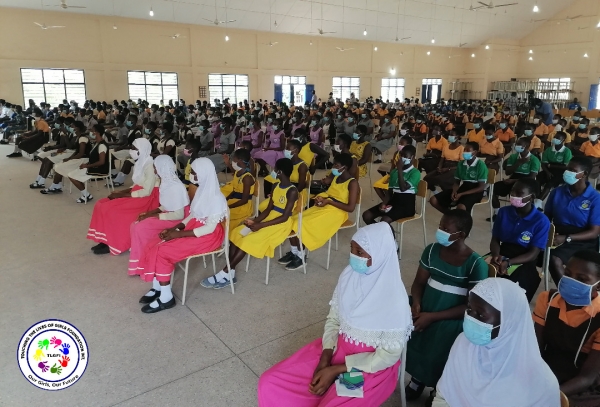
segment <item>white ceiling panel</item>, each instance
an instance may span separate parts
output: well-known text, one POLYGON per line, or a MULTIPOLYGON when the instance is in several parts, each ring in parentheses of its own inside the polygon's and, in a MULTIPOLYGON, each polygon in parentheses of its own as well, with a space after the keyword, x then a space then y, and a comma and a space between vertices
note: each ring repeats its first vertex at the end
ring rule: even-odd
MULTIPOLYGON (((60 9, 60 0, 0 0, 0 6, 48 10, 60 12, 94 14, 190 24, 211 25, 215 18, 216 3, 218 20, 235 19, 227 27, 264 31, 275 30, 280 33, 293 33, 310 35, 311 27, 337 32, 328 36, 378 41, 394 41, 396 34, 396 25, 399 21, 398 35, 402 37, 411 36, 407 43, 433 46, 430 42, 432 36, 436 38, 436 46, 450 45, 468 41, 467 47, 477 47, 491 38, 520 39, 544 23, 532 23, 531 19, 550 19, 572 4, 577 0, 537 0, 541 12, 533 14, 532 9, 535 0, 495 0, 495 4, 518 2, 515 6, 492 8, 482 8, 470 12, 469 7, 478 5, 477 0, 319 0, 198 0, 66 0, 67 4, 87 7, 83 9, 60 9), (361 35, 366 23, 369 36, 361 35), (154 12, 154 17, 149 16, 150 5, 154 12), (270 11, 273 16, 270 24, 269 17, 270 11), (276 19, 278 26, 272 27, 276 19)), ((46 24, 53 24, 48 17, 46 24)))

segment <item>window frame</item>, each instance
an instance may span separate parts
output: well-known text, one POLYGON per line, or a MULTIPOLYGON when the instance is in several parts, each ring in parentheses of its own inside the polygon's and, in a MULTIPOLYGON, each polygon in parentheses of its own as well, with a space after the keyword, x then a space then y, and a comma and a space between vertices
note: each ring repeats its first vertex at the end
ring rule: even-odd
POLYGON ((345 102, 345 100, 350 98, 350 94, 355 93, 356 100, 360 100, 360 77, 352 76, 332 76, 332 86, 333 98, 345 102), (350 79, 350 85, 343 85, 344 79, 350 79), (352 80, 355 79, 358 81, 358 85, 352 85, 352 80), (335 85, 336 79, 338 77, 340 85, 335 85), (347 97, 344 97, 344 90, 347 90, 347 97))
POLYGON ((158 104, 161 99, 162 101, 171 99, 175 100, 179 100, 179 80, 177 72, 169 71, 165 72, 161 71, 130 70, 127 70, 127 82, 129 99, 133 100, 136 96, 132 97, 131 86, 144 86, 144 93, 145 97, 141 98, 151 104, 158 104), (161 98, 159 101, 153 102, 148 99, 148 86, 160 86, 161 90, 161 98), (154 74, 160 74, 161 81, 160 85, 154 84, 148 84, 146 78, 147 73, 154 74), (130 82, 129 74, 133 72, 138 73, 143 73, 144 77, 144 83, 140 83, 130 82), (175 74, 176 83, 175 85, 167 84, 166 86, 163 82, 163 74, 175 74), (165 87, 172 88, 174 87, 177 91, 177 98, 165 97, 165 87))
POLYGON ((20 67, 21 80, 21 84, 23 97, 24 107, 28 107, 28 99, 25 94, 25 89, 23 85, 42 85, 44 96, 44 100, 35 102, 38 106, 42 102, 48 103, 53 107, 55 107, 62 103, 63 99, 69 100, 67 92, 67 85, 76 85, 83 86, 84 98, 82 101, 76 101, 78 104, 83 105, 87 99, 87 90, 85 74, 85 70, 77 68, 42 68, 20 67), (59 102, 55 104, 48 101, 48 96, 46 88, 46 85, 59 85, 63 84, 64 94, 64 98, 59 102), (41 72, 42 82, 25 82, 23 79, 23 70, 38 70, 41 72), (62 83, 58 82, 45 82, 44 72, 49 70, 56 71, 62 71, 62 76, 63 78, 62 83), (67 83, 65 77, 65 71, 80 71, 83 76, 83 83, 79 82, 67 83))
MULTIPOLYGON (((563 101, 567 101, 571 100, 571 96, 568 91, 564 92, 560 92, 561 86, 562 84, 569 85, 571 84, 571 77, 556 77, 552 78, 548 77, 546 78, 538 78, 538 82, 540 83, 553 84, 549 87, 553 88, 550 90, 556 90, 556 96, 555 100, 563 101)), ((568 86, 562 89, 568 89, 573 90, 568 86)))
POLYGON ((397 97, 401 103, 404 99, 405 95, 405 88, 406 82, 405 78, 389 77, 387 78, 382 78, 381 81, 381 90, 380 88, 381 93, 380 95, 383 101, 387 100, 391 103, 394 103, 397 97), (384 80, 392 81, 390 80, 402 81, 402 85, 384 85, 384 80), (393 99, 389 98, 389 89, 395 89, 396 95, 393 99), (387 89, 387 93, 388 97, 386 99, 383 95, 384 93, 384 89, 387 89), (401 97, 398 97, 398 89, 402 89, 401 97))
POLYGON ((215 99, 220 99, 221 103, 225 98, 225 88, 229 88, 233 87, 235 96, 235 100, 229 97, 230 104, 235 104, 237 105, 245 100, 249 101, 250 97, 250 88, 249 75, 247 74, 218 73, 208 73, 208 98, 211 105, 215 99), (233 76, 236 82, 232 85, 223 85, 223 76, 233 76), (216 87, 221 87, 221 97, 216 97, 211 94, 211 89, 216 87), (211 85, 211 76, 221 76, 220 85, 211 85), (238 88, 246 88, 246 96, 238 100, 238 88), (237 83, 239 75, 246 78, 246 84, 238 85, 237 83))

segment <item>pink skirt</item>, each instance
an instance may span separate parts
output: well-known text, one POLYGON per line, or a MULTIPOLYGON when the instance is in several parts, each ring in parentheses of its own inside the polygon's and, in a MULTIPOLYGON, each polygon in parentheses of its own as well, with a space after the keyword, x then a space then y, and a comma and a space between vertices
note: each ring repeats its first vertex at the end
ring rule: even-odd
MULTIPOLYGON (((108 245, 112 255, 118 255, 125 251, 129 250, 131 246, 130 231, 130 224, 136 220, 140 213, 146 212, 159 206, 159 194, 158 189, 156 186, 148 197, 135 198, 131 197, 111 200, 107 198, 100 199, 95 205, 88 231, 87 238, 98 243, 103 243, 108 245)), ((142 188, 137 185, 133 187, 132 191, 138 190, 142 188)))
MULTIPOLYGON (((155 277, 160 282, 168 282, 174 269, 176 263, 188 257, 213 251, 220 247, 223 242, 225 231, 220 223, 214 231, 210 234, 199 237, 188 237, 175 239, 168 241, 162 241, 156 234, 155 237, 150 236, 148 243, 139 255, 139 260, 136 273, 146 282, 152 282, 155 277)), ((184 230, 191 230, 203 225, 200 221, 193 219, 186 226, 184 230)))
MULTIPOLYGON (((152 217, 139 222, 133 222, 130 227, 131 244, 128 274, 131 275, 139 275, 140 273, 138 268, 141 256, 143 256, 144 250, 151 242, 157 243, 161 240, 158 236, 163 230, 171 228, 182 222, 182 219, 178 220, 162 220, 152 217)), ((189 206, 186 206, 184 210, 184 218, 188 216, 189 212, 189 206)))
POLYGON ((278 159, 284 158, 284 154, 283 151, 269 150, 265 150, 267 151, 260 150, 252 157, 256 159, 261 159, 265 161, 269 166, 274 167, 275 167, 275 164, 278 159))
MULTIPOLYGON (((319 363, 322 351, 322 339, 317 339, 301 349, 289 358, 280 362, 261 375, 258 386, 258 399, 259 407, 277 407, 285 405, 287 407, 335 407, 339 406, 352 407, 374 407, 379 406, 391 396, 397 384, 400 361, 388 368, 375 373, 364 373, 364 398, 338 397, 334 383, 323 396, 317 396, 310 393, 309 388, 316 367, 319 363)), ((337 349, 333 356, 332 365, 344 363, 347 355, 375 351, 375 349, 362 344, 356 345, 345 341, 340 334, 337 344, 337 349)))

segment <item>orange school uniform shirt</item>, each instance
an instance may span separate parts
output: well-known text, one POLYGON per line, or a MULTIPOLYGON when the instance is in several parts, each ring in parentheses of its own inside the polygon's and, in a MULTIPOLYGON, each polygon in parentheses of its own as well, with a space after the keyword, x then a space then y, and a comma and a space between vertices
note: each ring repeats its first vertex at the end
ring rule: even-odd
POLYGON ((48 124, 45 120, 41 119, 35 123, 35 126, 36 130, 46 133, 50 132, 50 129, 48 124))
POLYGON ((505 130, 500 129, 495 132, 495 136, 502 142, 508 142, 515 137, 513 130, 507 127, 505 130))
POLYGON ((100 120, 104 120, 106 119, 106 115, 104 111, 100 111, 97 115, 97 119, 100 120))
POLYGON ((595 145, 594 143, 593 145, 591 141, 585 141, 581 146, 580 151, 586 155, 587 156, 596 158, 600 158, 600 142, 596 141, 595 145))
POLYGON ((452 123, 448 122, 447 123, 444 129, 447 133, 448 132, 454 129, 454 125, 452 123))
POLYGON ((531 151, 536 149, 540 149, 542 148, 542 144, 541 139, 540 140, 537 136, 533 135, 532 138, 529 149, 531 151))
POLYGON ((534 135, 536 136, 540 136, 549 134, 548 128, 545 124, 541 123, 535 128, 534 135))
POLYGON ((477 133, 475 129, 469 131, 467 136, 469 142, 476 142, 480 144, 485 138, 485 131, 481 128, 477 133))
POLYGON ((423 123, 420 124, 416 123, 415 124, 413 128, 413 132, 416 133, 423 134, 427 134, 428 130, 427 125, 426 125, 423 123))
POLYGON ((429 141, 426 147, 427 150, 434 150, 443 151, 444 147, 448 145, 449 144, 447 140, 443 137, 442 136, 438 142, 435 137, 432 137, 429 141))
POLYGON ((500 156, 504 155, 504 147, 501 141, 497 138, 490 142, 485 138, 480 144, 480 151, 479 149, 480 154, 491 155, 496 156, 500 156))
POLYGON ((450 148, 450 144, 448 142, 448 146, 447 144, 442 151, 442 157, 446 160, 451 161, 455 161, 457 162, 462 160, 463 159, 462 154, 464 150, 464 146, 461 145, 455 149, 454 150, 450 148))

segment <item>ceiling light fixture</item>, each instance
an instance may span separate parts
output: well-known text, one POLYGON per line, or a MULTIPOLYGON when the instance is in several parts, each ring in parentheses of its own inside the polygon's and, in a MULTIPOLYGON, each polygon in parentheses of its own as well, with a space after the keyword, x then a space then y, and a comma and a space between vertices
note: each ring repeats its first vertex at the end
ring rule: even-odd
POLYGON ((529 59, 529 61, 533 61, 533 58, 531 56, 527 59, 529 59))
POLYGON ((229 41, 229 38, 227 34, 225 37, 225 40, 226 42, 229 41))
POLYGON ((392 68, 389 70, 389 71, 391 75, 395 75, 396 73, 396 69, 392 68))
POLYGON ((367 32, 366 27, 364 31, 363 30, 363 35, 366 36, 367 34, 367 32))
POLYGON ((432 38, 431 41, 432 44, 436 43, 435 42, 435 38, 432 38))
POLYGON ((487 50, 491 49, 490 48, 489 45, 486 45, 485 48, 487 50))
POLYGON ((427 51, 427 55, 430 55, 430 51, 427 51))
POLYGON ((538 3, 536 3, 533 8, 533 12, 536 13, 540 12, 539 11, 539 8, 537 4, 538 3))
POLYGON ((117 28, 116 23, 115 25, 114 23, 112 28, 115 30, 117 30, 118 26, 117 28))
POLYGON ((531 54, 533 54, 533 50, 531 48, 528 53, 531 54))
POLYGON ((378 51, 378 47, 376 45, 374 48, 374 51, 378 51))
POLYGON ((472 52, 471 57, 474 58, 475 56, 474 52, 473 54, 472 52))
POLYGON ((154 15, 153 9, 151 5, 151 7, 149 13, 149 14, 152 18, 154 15))
POLYGON ((600 28, 600 23, 599 21, 596 27, 596 28, 600 28))
POLYGON ((312 39, 309 44, 310 45, 312 46, 313 44, 312 39))
POLYGON ((584 53, 583 57, 586 58, 588 58, 588 54, 586 53, 584 53))

